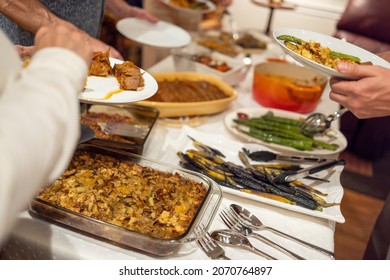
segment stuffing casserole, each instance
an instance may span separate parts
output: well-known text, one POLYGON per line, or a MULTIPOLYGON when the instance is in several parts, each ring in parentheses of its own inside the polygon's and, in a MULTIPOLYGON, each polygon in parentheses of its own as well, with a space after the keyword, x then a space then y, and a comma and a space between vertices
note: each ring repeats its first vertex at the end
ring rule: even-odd
POLYGON ((41 190, 37 197, 52 204, 57 205, 93 218, 150 236, 163 239, 171 239, 181 236, 187 230, 203 201, 206 194, 206 188, 202 183, 187 179, 177 173, 165 172, 133 163, 123 161, 113 157, 87 151, 78 151, 74 156, 66 172, 50 186, 41 190))

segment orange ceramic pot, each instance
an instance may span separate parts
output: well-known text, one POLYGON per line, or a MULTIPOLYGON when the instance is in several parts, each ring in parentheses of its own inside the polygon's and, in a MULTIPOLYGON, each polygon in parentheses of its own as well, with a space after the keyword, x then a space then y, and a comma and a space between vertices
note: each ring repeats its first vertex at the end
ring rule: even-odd
POLYGON ((313 111, 316 107, 321 97, 327 81, 327 77, 311 70, 307 68, 287 63, 275 62, 260 63, 254 67, 253 86, 253 97, 258 103, 265 107, 276 108, 301 113, 308 113, 313 111))

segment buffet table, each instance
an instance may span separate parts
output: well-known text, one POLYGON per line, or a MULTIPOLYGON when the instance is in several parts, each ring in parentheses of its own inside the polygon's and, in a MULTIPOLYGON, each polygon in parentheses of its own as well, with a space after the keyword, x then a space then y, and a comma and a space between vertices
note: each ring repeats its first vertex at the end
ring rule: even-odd
MULTIPOLYGON (((21 213, 17 224, 13 230, 8 241, 3 247, 1 257, 5 259, 39 259, 43 260, 60 259, 165 259, 134 250, 118 246, 54 224, 31 216, 28 211, 21 213)), ((232 203, 240 204, 261 218, 263 223, 331 251, 334 251, 334 238, 335 222, 325 219, 299 213, 233 195, 225 192, 219 211, 227 208, 232 203)), ((245 80, 236 90, 240 95, 227 111, 208 117, 203 123, 190 129, 203 133, 217 134, 229 140, 237 141, 223 125, 224 116, 228 113, 242 107, 259 106, 251 97, 252 70, 250 71, 245 80)), ((163 159, 169 141, 179 138, 184 128, 166 125, 163 121, 158 121, 152 132, 144 149, 143 156, 158 160, 163 159)), ((308 259, 329 259, 329 258, 290 241, 285 240, 264 230, 261 234, 308 259)), ((194 241, 183 245, 179 252, 169 256, 169 259, 196 260, 207 260, 208 258, 194 241)), ((248 251, 239 248, 225 247, 226 255, 233 259, 261 259, 261 257, 248 251)), ((339 106, 327 98, 328 89, 326 89, 316 111, 328 114, 336 111, 339 106)), ((167 71, 173 71, 173 60, 171 56, 147 70, 151 73, 167 71)), ((253 244, 281 259, 289 259, 289 257, 271 249, 264 248, 264 246, 253 239, 253 244)), ((220 217, 216 215, 211 226, 211 230, 215 229, 226 228, 220 217)), ((252 57, 254 63, 262 61, 267 54, 266 52, 252 57)), ((273 56, 277 53, 275 49, 271 50, 273 56)), ((179 162, 169 162, 174 165, 179 162)))

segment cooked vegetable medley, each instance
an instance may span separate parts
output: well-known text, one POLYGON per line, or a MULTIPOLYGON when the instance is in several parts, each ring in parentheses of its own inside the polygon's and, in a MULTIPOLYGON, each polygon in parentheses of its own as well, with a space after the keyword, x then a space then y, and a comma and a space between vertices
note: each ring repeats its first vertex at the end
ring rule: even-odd
POLYGON ((334 51, 327 47, 323 47, 320 43, 312 40, 306 41, 296 37, 288 35, 282 35, 277 37, 277 39, 284 41, 285 46, 296 53, 297 53, 304 57, 328 67, 335 68, 337 63, 342 61, 352 63, 359 63, 362 61, 358 57, 334 51))

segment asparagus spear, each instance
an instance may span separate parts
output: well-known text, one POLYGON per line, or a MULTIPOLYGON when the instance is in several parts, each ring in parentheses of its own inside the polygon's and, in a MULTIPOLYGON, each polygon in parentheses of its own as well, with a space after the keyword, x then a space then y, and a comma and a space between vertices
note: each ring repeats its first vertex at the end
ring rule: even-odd
POLYGON ((280 40, 294 43, 300 45, 301 45, 303 41, 300 39, 296 37, 289 35, 281 35, 276 38, 279 40, 280 40))
POLYGON ((356 63, 360 63, 361 61, 361 59, 355 56, 350 55, 338 52, 332 51, 331 50, 330 55, 333 56, 341 58, 347 59, 356 63))

